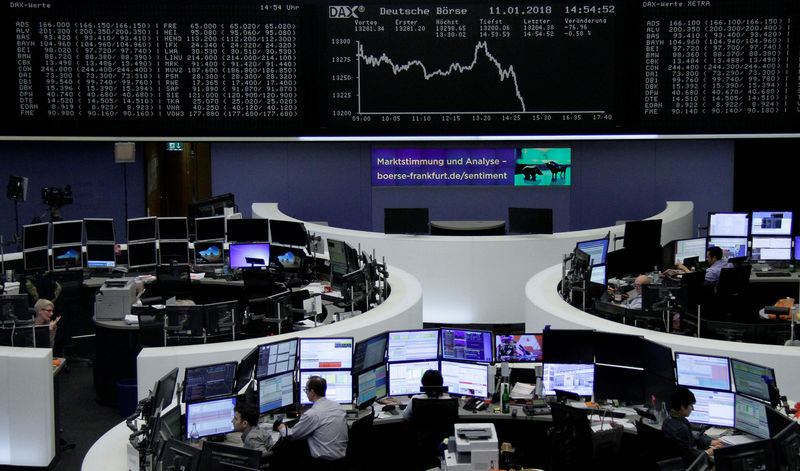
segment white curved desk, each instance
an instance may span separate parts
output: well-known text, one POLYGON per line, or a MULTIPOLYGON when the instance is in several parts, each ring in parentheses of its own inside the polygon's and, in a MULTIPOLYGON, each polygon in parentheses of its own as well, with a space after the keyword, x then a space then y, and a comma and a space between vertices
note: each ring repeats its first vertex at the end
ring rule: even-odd
POLYGON ((562 278, 561 264, 547 268, 529 279, 525 287, 526 332, 541 332, 547 324, 556 329, 586 329, 643 336, 652 341, 671 347, 674 352, 683 352, 731 357, 774 368, 778 385, 782 393, 791 398, 800 397, 800 377, 797 373, 797 366, 800 362, 800 348, 796 347, 734 342, 677 335, 628 326, 587 313, 570 305, 559 296, 557 287, 562 278))
MULTIPOLYGON (((342 240, 368 253, 374 251, 389 263, 409 272, 419 279, 424 293, 424 321, 440 323, 523 323, 525 282, 538 272, 561 261, 563 254, 572 252, 577 242, 605 237, 609 232, 620 238, 624 232, 624 225, 546 235, 476 236, 423 236, 387 234, 336 228, 310 223, 304 223, 308 231, 322 237, 342 240)), ((667 202, 666 209, 650 219, 662 219, 661 242, 691 237, 693 233, 693 202, 667 202)), ((253 203, 252 208, 253 217, 258 218, 297 220, 282 213, 276 203, 253 203)))

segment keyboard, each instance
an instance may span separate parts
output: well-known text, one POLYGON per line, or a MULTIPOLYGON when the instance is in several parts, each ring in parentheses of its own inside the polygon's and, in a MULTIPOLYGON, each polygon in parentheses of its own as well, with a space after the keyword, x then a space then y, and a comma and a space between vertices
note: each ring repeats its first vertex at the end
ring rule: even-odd
POLYGON ((720 440, 727 445, 738 445, 750 442, 755 440, 747 435, 728 435, 726 436, 720 437, 720 440))
POLYGON ((733 429, 724 427, 717 427, 713 426, 705 429, 705 434, 711 437, 716 438, 720 437, 727 436, 733 433, 733 429))
POLYGON ((760 278, 761 277, 790 277, 792 273, 788 272, 777 272, 769 271, 767 272, 755 272, 755 276, 760 278))

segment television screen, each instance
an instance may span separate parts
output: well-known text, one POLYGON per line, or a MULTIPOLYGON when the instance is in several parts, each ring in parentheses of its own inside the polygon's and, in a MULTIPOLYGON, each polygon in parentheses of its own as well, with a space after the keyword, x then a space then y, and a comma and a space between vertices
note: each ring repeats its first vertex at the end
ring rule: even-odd
POLYGON ((162 240, 188 240, 188 227, 187 218, 183 217, 159 217, 157 220, 158 238, 162 240))
POLYGON ((287 407, 295 403, 295 396, 294 373, 290 372, 264 378, 258 381, 259 411, 262 414, 271 412, 281 408, 287 407))
POLYGON ((25 271, 31 272, 34 271, 45 271, 49 269, 49 252, 47 248, 23 250, 23 263, 25 271))
POLYGON ((609 239, 606 238, 602 239, 578 242, 575 247, 590 255, 590 265, 598 265, 605 264, 609 245, 609 239))
POLYGON ((384 208, 384 232, 387 234, 427 234, 430 232, 429 227, 429 212, 428 208, 384 208))
POLYGON ((729 358, 723 357, 700 355, 676 352, 675 355, 675 360, 678 384, 689 387, 699 387, 719 390, 730 391, 731 387, 729 367, 729 358))
POLYGON ((222 265, 224 262, 224 246, 222 240, 212 241, 196 242, 194 243, 195 265, 222 265))
POLYGON ((269 242, 269 219, 237 219, 231 218, 227 220, 226 231, 228 242, 269 242))
POLYGON ((792 259, 792 237, 775 237, 753 236, 751 246, 751 259, 754 261, 787 261, 792 259))
POLYGON ((381 364, 370 369, 365 370, 356 375, 356 386, 357 406, 360 407, 369 402, 380 399, 387 396, 387 368, 385 364, 381 364))
POLYGON ((258 361, 256 367, 256 377, 261 378, 270 375, 294 371, 296 363, 297 353, 297 339, 293 339, 276 343, 259 345, 258 361))
POLYGON ((388 365, 389 369, 389 396, 412 395, 420 393, 421 379, 425 371, 439 369, 439 364, 437 360, 422 361, 399 363, 391 363, 388 365))
POLYGON ((127 222, 127 238, 128 242, 135 241, 156 239, 156 223, 157 217, 146 217, 142 218, 129 219, 127 222))
POLYGON ((183 402, 192 402, 219 397, 228 396, 232 394, 236 377, 237 362, 230 362, 192 367, 187 367, 185 371, 183 397, 183 402))
POLYGON ((269 263, 270 251, 270 247, 268 243, 250 243, 248 244, 233 244, 229 245, 229 264, 230 268, 243 268, 265 266, 269 263))
POLYGON ((709 213, 709 218, 708 233, 709 237, 747 237, 749 226, 749 214, 745 213, 709 213))
POLYGON ((49 247, 50 223, 41 223, 37 224, 27 225, 23 226, 23 249, 32 249, 44 247, 49 247))
POLYGON ((488 387, 488 366, 489 365, 441 360, 440 369, 443 379, 443 385, 447 386, 449 394, 485 398, 489 396, 488 387))
POLYGON ((390 331, 388 335, 387 354, 389 362, 400 361, 423 360, 431 360, 438 359, 439 334, 439 330, 415 330, 413 331, 390 331))
POLYGON ((514 335, 510 334, 497 334, 494 336, 495 340, 495 362, 537 362, 542 360, 543 348, 543 334, 538 334, 527 333, 514 335))
POLYGON ((128 264, 130 268, 148 266, 152 266, 157 264, 157 256, 156 241, 151 241, 149 242, 130 243, 127 245, 128 259, 128 264))
POLYGON ((352 372, 359 372, 368 368, 372 368, 385 362, 386 356, 387 334, 383 333, 355 343, 352 372))
POLYGON ((793 213, 790 211, 753 211, 751 222, 751 235, 781 235, 788 236, 792 234, 792 219, 793 213))
POLYGON ((73 245, 53 247, 52 251, 53 257, 53 262, 52 266, 54 269, 78 267, 82 267, 82 246, 78 243, 77 245, 73 245))
POLYGON ((114 268, 116 264, 116 252, 114 244, 104 243, 87 243, 86 248, 86 266, 89 268, 114 268))
POLYGON ((224 240, 226 235, 226 220, 224 216, 214 216, 210 217, 198 218, 195 221, 195 240, 199 241, 212 240, 224 240))
MULTIPOLYGON (((325 379, 327 387, 326 396, 329 400, 342 404, 351 404, 353 400, 353 393, 352 376, 350 371, 309 370, 300 372, 300 384, 304 389, 308 379, 312 376, 318 376, 325 379)), ((312 404, 306 395, 301 389, 300 400, 300 404, 312 404)))
POLYGON ((769 389, 764 377, 775 381, 775 374, 773 368, 758 365, 731 358, 730 361, 735 389, 737 393, 744 394, 766 401, 770 401, 769 389))
POLYGON ((734 394, 730 392, 690 388, 696 399, 692 413, 687 417, 690 422, 723 427, 734 427, 734 394))
POLYGON ((647 219, 649 220, 631 221, 625 222, 624 237, 624 248, 646 248, 656 246, 660 246, 661 242, 661 235, 662 219, 647 219))
POLYGON ((556 395, 555 389, 562 390, 574 393, 580 396, 592 396, 594 388, 594 364, 543 363, 542 384, 543 394, 547 396, 552 396, 556 395))
POLYGON ((168 265, 173 264, 184 265, 189 264, 189 245, 188 241, 159 241, 159 265, 168 265))
POLYGON ((720 247, 723 252, 723 258, 743 257, 747 256, 748 242, 747 237, 711 237, 708 241, 708 247, 716 246, 720 247))
POLYGON ((351 369, 353 357, 353 338, 301 338, 299 341, 299 367, 301 370, 310 369, 351 369))
POLYGON ((770 438, 770 432, 768 424, 766 408, 769 406, 761 402, 736 393, 735 397, 734 428, 741 431, 763 439, 770 438))
POLYGON ((508 233, 521 234, 553 234, 553 212, 552 208, 536 208, 508 207, 508 233))
POLYGON ((682 264, 686 258, 697 256, 699 261, 705 261, 706 257, 706 246, 707 242, 706 238, 695 238, 691 239, 675 240, 675 247, 673 264, 682 264))
POLYGON ((87 243, 94 242, 110 242, 115 243, 116 241, 115 237, 114 220, 109 218, 86 218, 83 220, 85 229, 86 241, 87 243))
POLYGON ((270 242, 274 244, 284 245, 298 247, 306 247, 308 244, 308 234, 303 223, 298 221, 274 220, 269 220, 270 236, 270 242))
POLYGON ((216 399, 186 404, 186 439, 225 434, 233 431, 233 427, 232 420, 234 416, 234 408, 236 404, 236 397, 228 397, 226 398, 216 399))
POLYGON ((440 333, 442 358, 452 360, 460 360, 491 363, 493 358, 492 333, 487 331, 478 331, 446 328, 442 328, 440 333))
POLYGON ((52 223, 52 246, 63 245, 82 245, 83 237, 83 220, 76 220, 74 221, 60 221, 52 223))

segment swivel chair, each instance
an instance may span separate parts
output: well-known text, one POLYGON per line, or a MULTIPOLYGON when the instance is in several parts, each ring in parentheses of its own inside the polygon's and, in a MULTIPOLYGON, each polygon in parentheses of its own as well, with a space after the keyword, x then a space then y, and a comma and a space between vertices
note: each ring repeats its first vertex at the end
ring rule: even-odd
POLYGON ((374 434, 373 426, 374 420, 374 409, 372 409, 369 414, 354 421, 349 428, 348 442, 346 452, 347 469, 353 471, 367 470, 375 465, 378 449, 374 434))
POLYGON ((413 469, 423 470, 439 467, 438 452, 438 446, 444 438, 451 436, 454 431, 454 425, 458 417, 458 399, 454 397, 438 397, 436 398, 412 398, 412 408, 411 427, 415 436, 416 449, 414 457, 413 469))

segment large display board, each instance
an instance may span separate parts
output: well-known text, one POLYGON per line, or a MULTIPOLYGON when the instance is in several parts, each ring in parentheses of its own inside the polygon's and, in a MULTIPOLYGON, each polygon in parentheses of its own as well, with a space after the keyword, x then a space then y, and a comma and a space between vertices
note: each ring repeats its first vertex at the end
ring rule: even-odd
POLYGON ((554 2, 363 3, 215 1, 124 2, 47 0, 42 2, 7 2, 1 7, 6 26, 0 45, 3 63, 10 65, 8 93, 2 96, 2 136, 120 136, 120 129, 132 136, 286 137, 307 136, 463 135, 673 133, 678 134, 795 132, 800 121, 799 46, 790 31, 797 22, 800 5, 791 0, 764 2, 741 0, 554 2))

